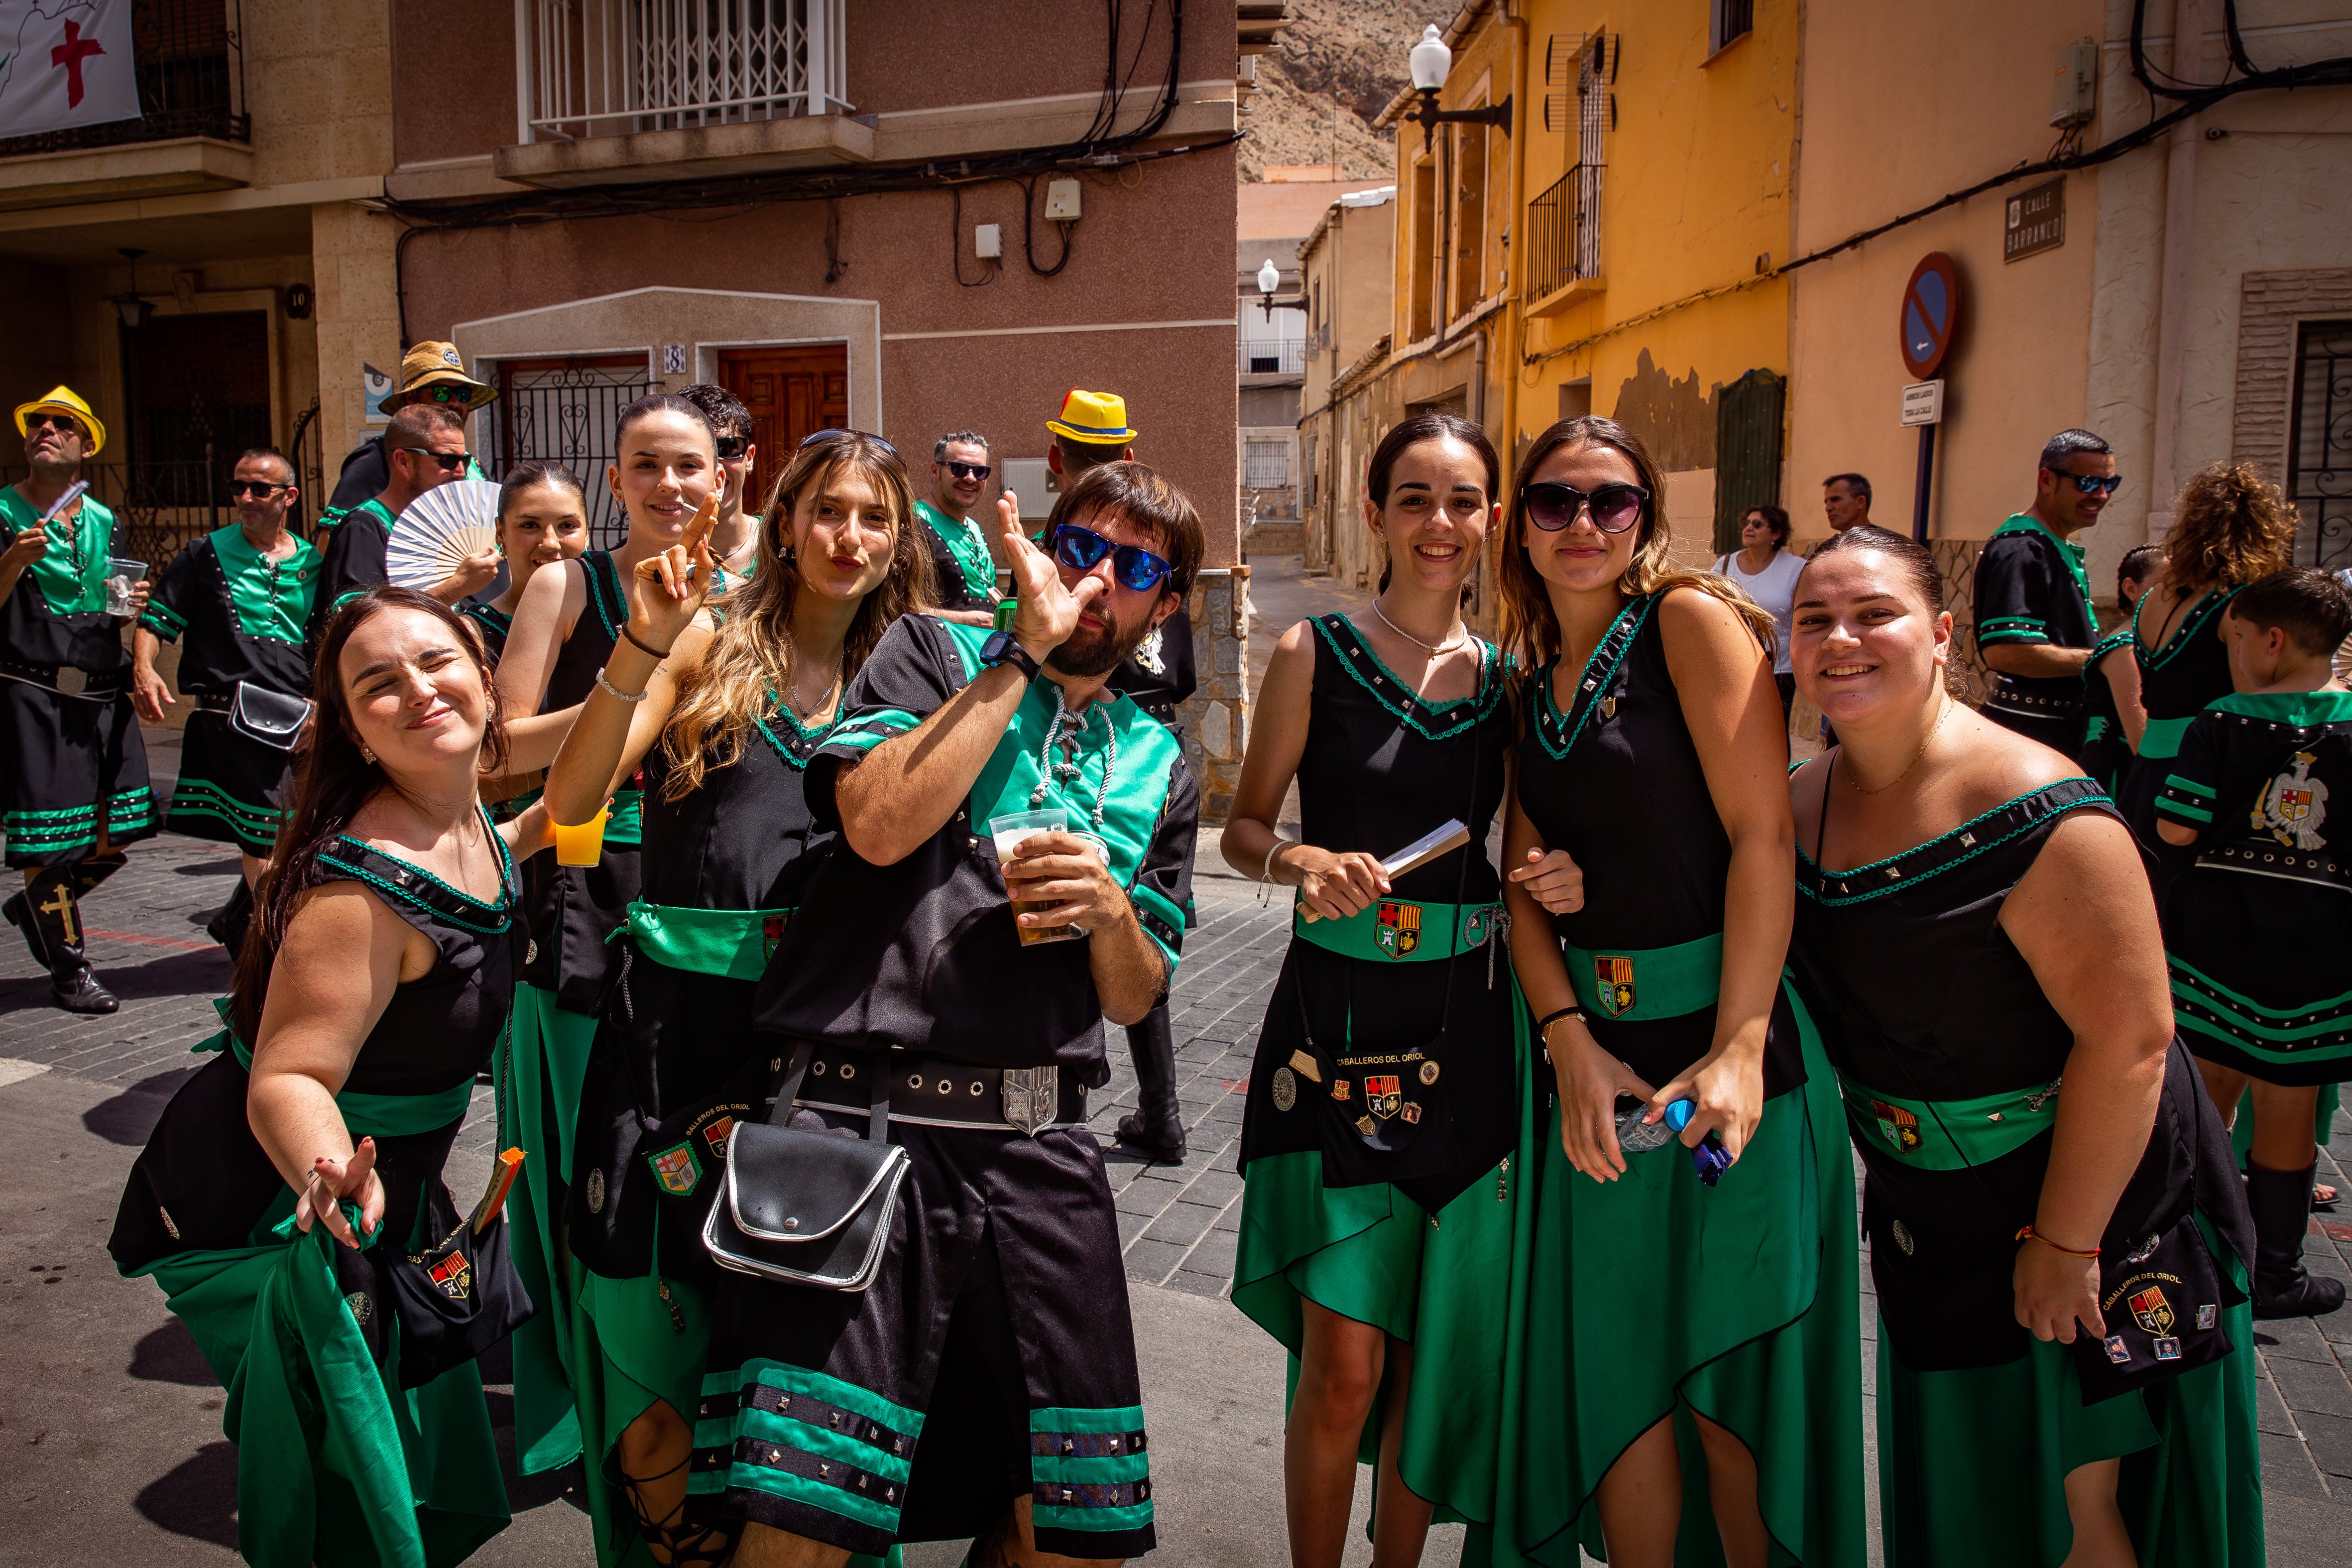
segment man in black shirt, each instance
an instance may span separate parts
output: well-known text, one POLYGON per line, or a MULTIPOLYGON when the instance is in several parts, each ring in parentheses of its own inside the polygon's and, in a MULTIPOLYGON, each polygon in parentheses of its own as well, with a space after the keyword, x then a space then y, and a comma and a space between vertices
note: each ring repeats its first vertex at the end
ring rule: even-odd
MULTIPOLYGON (((466 448, 461 416, 430 403, 413 403, 395 413, 385 436, 391 475, 383 491, 356 506, 328 533, 322 549, 320 580, 311 607, 308 640, 313 647, 329 617, 346 601, 387 582, 386 550, 395 521, 421 494, 466 475, 471 458, 466 448)), ((452 605, 494 580, 500 562, 494 544, 467 558, 457 572, 424 591, 452 605)))
POLYGON ((1977 563, 1974 594, 1976 637, 1981 659, 1994 673, 1994 684, 1981 709, 1986 717, 2074 757, 2083 748, 2086 725, 2084 672, 2098 637, 2097 620, 2076 535, 2095 525, 2120 480, 2111 447, 2087 430, 2069 429, 2052 437, 2040 456, 2035 500, 2028 510, 2010 516, 1988 541, 1977 563))

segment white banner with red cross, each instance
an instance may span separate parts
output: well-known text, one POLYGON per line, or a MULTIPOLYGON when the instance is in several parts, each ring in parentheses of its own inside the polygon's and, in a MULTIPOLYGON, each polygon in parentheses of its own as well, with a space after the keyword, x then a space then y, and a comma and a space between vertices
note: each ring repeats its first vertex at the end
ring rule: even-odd
POLYGON ((0 0, 0 139, 140 117, 141 113, 132 28, 133 0, 0 0))

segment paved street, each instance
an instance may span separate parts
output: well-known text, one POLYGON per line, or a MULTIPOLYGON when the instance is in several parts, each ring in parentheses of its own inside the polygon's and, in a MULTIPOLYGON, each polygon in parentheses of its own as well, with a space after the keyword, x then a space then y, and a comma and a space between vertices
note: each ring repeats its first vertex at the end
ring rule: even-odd
MULTIPOLYGON (((9 931, 0 948, 0 1331, 9 1352, 0 1365, 0 1563, 222 1564, 233 1560, 235 1453, 218 1431, 222 1395, 152 1284, 118 1279, 103 1250, 122 1175, 169 1096, 193 1070, 187 1047, 216 1028, 210 1000, 226 987, 227 963, 199 928, 231 889, 236 860, 218 847, 169 837, 149 845, 88 906, 93 959, 124 1005, 112 1018, 77 1019, 47 1007, 45 985, 9 931)), ((1282 1563, 1280 1469, 1281 1353, 1223 1300, 1238 1231, 1240 1092, 1281 950, 1284 907, 1223 867, 1213 830, 1202 838, 1196 883, 1199 914, 1174 993, 1178 1056, 1192 1152, 1181 1168, 1151 1168, 1111 1156, 1154 1438, 1162 1565, 1282 1563)), ((2273 1564, 2336 1563, 2352 1521, 2352 1311, 2327 1320, 2261 1327, 2263 1466, 2273 1564)), ((587 1526, 563 1476, 509 1480, 517 1522, 476 1560, 491 1565, 587 1562, 587 1526)), ((1341 600, 1265 566, 1253 586, 1264 645, 1294 617, 1341 600)), ((479 1187, 493 1132, 488 1091, 480 1093, 449 1180, 460 1194, 479 1187)), ((2347 1278, 2352 1227, 2331 1215, 2314 1226, 2314 1267, 2347 1278)), ((1116 1047, 1112 1089, 1096 1100, 1102 1138, 1133 1100, 1132 1075, 1116 1047)), ((910 1548, 911 1568, 953 1568, 961 1547, 910 1548)), ((1458 1532, 1438 1531, 1425 1561, 1452 1562, 1458 1532)), ((511 1418, 506 1389, 493 1387, 493 1416, 511 1418)), ((2339 1148, 2352 1149, 2352 1118, 2338 1118, 2339 1148)), ((2347 1183, 2328 1159, 2322 1178, 2347 1183)), ((1349 1563, 1370 1560, 1359 1539, 1349 1563)))

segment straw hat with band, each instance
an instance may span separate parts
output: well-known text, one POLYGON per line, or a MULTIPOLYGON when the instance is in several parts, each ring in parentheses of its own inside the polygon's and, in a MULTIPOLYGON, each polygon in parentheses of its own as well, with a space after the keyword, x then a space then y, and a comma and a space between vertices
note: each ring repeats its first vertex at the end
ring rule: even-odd
POLYGON ((1046 422, 1047 430, 1076 441, 1094 445, 1125 445, 1134 440, 1139 433, 1128 426, 1124 399, 1118 395, 1074 389, 1067 394, 1059 417, 1046 422))
POLYGON ((103 447, 105 437, 104 427, 84 398, 61 383, 41 398, 17 406, 15 412, 16 426, 20 436, 26 435, 30 416, 37 413, 62 414, 71 416, 82 426, 89 442, 84 456, 93 456, 103 447))
POLYGON ((412 346, 402 358, 399 388, 381 403, 383 410, 391 413, 412 402, 432 402, 467 413, 494 400, 499 394, 493 388, 466 375, 462 359, 452 343, 428 340, 412 346), (429 389, 439 387, 464 391, 463 400, 446 393, 438 396, 425 395, 429 389))

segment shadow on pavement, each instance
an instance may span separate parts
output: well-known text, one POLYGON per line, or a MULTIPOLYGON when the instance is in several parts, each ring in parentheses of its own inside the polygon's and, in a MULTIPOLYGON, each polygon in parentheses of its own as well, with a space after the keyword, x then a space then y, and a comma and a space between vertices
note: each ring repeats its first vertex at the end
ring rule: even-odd
POLYGON ((182 1321, 175 1317, 139 1340, 126 1371, 130 1376, 142 1380, 198 1387, 217 1387, 212 1372, 182 1321))
POLYGON ((235 1506, 236 1495, 236 1453, 234 1446, 225 1440, 208 1443, 194 1455, 141 1490, 134 1502, 139 1513, 155 1525, 173 1533, 206 1541, 235 1551, 238 1544, 235 1506))
POLYGON ((174 874, 184 876, 205 876, 241 873, 242 861, 239 857, 233 855, 225 859, 183 864, 170 868, 174 874))
POLYGON ((81 1119, 87 1131, 119 1146, 143 1147, 173 1095, 204 1065, 199 1062, 188 1067, 152 1076, 85 1111, 81 1119))
POLYGON ((108 989, 125 1001, 165 996, 177 997, 220 994, 227 990, 232 970, 224 949, 212 948, 200 952, 177 952, 133 966, 106 962, 97 964, 98 972, 108 989))

